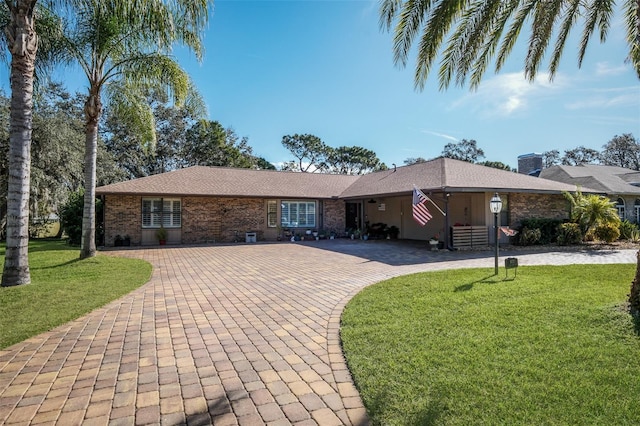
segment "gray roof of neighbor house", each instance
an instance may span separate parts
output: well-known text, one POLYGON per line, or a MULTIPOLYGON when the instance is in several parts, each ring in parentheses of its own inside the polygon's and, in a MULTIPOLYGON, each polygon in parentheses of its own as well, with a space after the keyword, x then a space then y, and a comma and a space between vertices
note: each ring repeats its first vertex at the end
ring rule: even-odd
POLYGON ((336 197, 350 185, 357 180, 358 176, 287 172, 220 167, 193 166, 164 173, 103 186, 96 189, 97 194, 190 196, 261 197, 287 197, 323 199, 336 197))
MULTIPOLYGON (((555 193, 577 190, 575 185, 562 183, 446 158, 439 158, 430 161, 359 176, 303 173, 196 166, 100 187, 95 190, 97 194, 188 196, 258 197, 287 197, 323 199, 334 198, 354 199, 363 197, 411 193, 414 185, 424 191, 468 192, 487 191, 510 192, 555 193)), ((599 192, 583 187, 583 192, 599 192)))
POLYGON ((640 172, 633 170, 614 166, 610 166, 586 164, 578 166, 566 166, 562 165, 554 166, 544 169, 539 176, 543 178, 575 185, 592 188, 609 195, 640 195, 640 172))

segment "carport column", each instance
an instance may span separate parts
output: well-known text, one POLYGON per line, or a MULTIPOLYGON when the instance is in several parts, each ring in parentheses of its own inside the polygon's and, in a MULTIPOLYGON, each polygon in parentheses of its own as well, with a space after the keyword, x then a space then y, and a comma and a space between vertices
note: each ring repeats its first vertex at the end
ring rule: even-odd
POLYGON ((445 193, 445 230, 446 246, 448 250, 452 250, 453 248, 451 244, 450 226, 449 217, 449 198, 451 195, 449 192, 445 193))

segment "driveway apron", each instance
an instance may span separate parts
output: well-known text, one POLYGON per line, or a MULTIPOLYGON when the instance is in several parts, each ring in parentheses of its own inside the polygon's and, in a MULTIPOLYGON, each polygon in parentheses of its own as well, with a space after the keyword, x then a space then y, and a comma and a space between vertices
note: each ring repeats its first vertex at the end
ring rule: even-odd
MULTIPOLYGON (((461 267, 494 267, 490 252, 431 252, 422 244, 374 241, 330 240, 298 243, 142 248, 109 253, 145 259, 155 266, 150 282, 126 296, 79 319, 0 351, 0 424, 119 425, 168 424, 258 425, 263 424, 368 425, 368 419, 343 357, 339 337, 340 314, 348 300, 363 287, 390 277, 416 272, 461 267)), ((517 253, 520 265, 584 263, 635 263, 635 250, 599 252, 517 253)))

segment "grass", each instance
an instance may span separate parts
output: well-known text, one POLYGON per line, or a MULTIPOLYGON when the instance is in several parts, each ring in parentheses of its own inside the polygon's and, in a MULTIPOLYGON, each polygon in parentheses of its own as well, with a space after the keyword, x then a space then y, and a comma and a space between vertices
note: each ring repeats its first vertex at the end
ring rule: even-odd
POLYGON ((640 424, 640 340, 637 325, 622 307, 634 275, 635 265, 575 265, 567 266, 520 267, 516 280, 505 280, 486 269, 459 270, 418 274, 396 278, 368 287, 351 300, 343 313, 341 334, 348 363, 373 424, 385 425, 476 424, 640 424))
MULTIPOLYGON (((94 258, 79 260, 79 249, 68 246, 63 241, 31 241, 30 246, 30 260, 31 284, 14 287, 0 288, 0 348, 4 348, 79 317, 124 295, 146 283, 151 276, 151 264, 141 260, 120 258, 99 255, 94 258)), ((4 263, 4 247, 0 253, 0 260, 4 263)))

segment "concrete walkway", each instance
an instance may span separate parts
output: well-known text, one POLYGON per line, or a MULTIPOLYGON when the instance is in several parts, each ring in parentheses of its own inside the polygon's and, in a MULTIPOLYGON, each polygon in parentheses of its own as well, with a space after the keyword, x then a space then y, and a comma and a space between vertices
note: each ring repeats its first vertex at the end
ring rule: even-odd
MULTIPOLYGON (((339 341, 339 317, 347 301, 363 287, 387 278, 419 271, 467 267, 493 267, 492 252, 429 252, 424 245, 398 242, 337 240, 296 243, 153 248, 125 250, 110 253, 146 259, 155 266, 151 281, 134 292, 90 314, 0 352, 0 424, 119 425, 165 424, 228 425, 294 424, 311 425, 368 424, 366 413, 345 364, 339 341)), ((635 250, 543 253, 502 252, 500 256, 517 255, 520 265, 586 263, 636 263, 635 250)))

